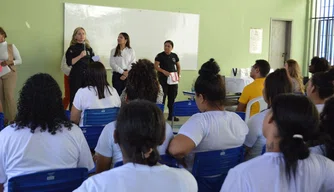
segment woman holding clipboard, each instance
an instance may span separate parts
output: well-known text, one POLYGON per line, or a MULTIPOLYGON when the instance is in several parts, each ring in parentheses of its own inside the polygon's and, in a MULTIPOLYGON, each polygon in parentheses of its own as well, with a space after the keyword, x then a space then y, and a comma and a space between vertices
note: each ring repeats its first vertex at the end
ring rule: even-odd
POLYGON ((110 65, 113 71, 112 78, 112 83, 113 87, 117 90, 119 96, 120 95, 121 95, 125 87, 129 70, 131 69, 132 64, 136 62, 135 51, 131 48, 130 43, 130 38, 128 34, 124 32, 123 32, 119 34, 118 39, 117 38, 118 43, 117 47, 111 50, 110 61, 110 65))
MULTIPOLYGON (((163 104, 165 104, 166 97, 168 96, 168 102, 167 107, 168 105, 169 113, 168 120, 171 121, 173 117, 173 107, 178 90, 178 82, 180 77, 180 71, 181 71, 179 59, 177 55, 178 54, 176 54, 172 52, 174 45, 174 44, 171 40, 167 40, 164 44, 164 51, 158 54, 155 59, 155 67, 158 72, 158 75, 159 81, 164 91, 163 104)), ((179 121, 178 117, 174 117, 174 121, 179 121)))
POLYGON ((18 50, 14 44, 7 44, 6 39, 7 35, 3 28, 0 27, 0 62, 1 66, 0 77, 0 113, 2 110, 1 103, 3 103, 5 112, 5 124, 10 123, 14 120, 16 114, 16 110, 15 91, 17 77, 16 66, 22 63, 20 54, 18 50))
POLYGON ((73 101, 77 90, 83 86, 84 79, 84 75, 88 64, 93 61, 92 58, 94 55, 93 49, 91 47, 88 40, 86 38, 86 32, 83 27, 79 27, 74 30, 71 41, 70 46, 66 52, 66 61, 67 65, 72 67, 72 68, 69 75, 70 95, 70 103, 69 110, 71 110, 73 101))

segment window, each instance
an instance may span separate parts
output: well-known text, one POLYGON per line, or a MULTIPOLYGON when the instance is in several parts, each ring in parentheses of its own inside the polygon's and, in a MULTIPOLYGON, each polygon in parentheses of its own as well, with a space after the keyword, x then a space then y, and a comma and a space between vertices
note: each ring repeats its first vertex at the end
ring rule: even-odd
POLYGON ((313 27, 313 55, 326 58, 330 63, 332 65, 334 65, 334 0, 313 0, 313 11, 311 20, 311 24, 313 27))

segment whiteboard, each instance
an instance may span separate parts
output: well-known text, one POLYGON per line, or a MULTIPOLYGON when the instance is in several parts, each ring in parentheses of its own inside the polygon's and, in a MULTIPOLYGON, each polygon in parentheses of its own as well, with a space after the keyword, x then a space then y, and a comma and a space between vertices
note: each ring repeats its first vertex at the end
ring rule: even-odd
POLYGON ((179 56, 182 71, 183 70, 197 70, 198 47, 199 25, 199 14, 192 14, 168 12, 147 10, 130 9, 89 5, 65 3, 64 20, 64 52, 68 49, 74 29, 80 26, 86 29, 86 37, 89 41, 96 55, 99 55, 103 64, 110 69, 109 61, 110 55, 110 51, 117 46, 117 38, 120 32, 125 32, 129 34, 130 38, 130 45, 135 51, 137 60, 141 58, 145 58, 154 62, 155 56, 159 53, 163 51, 163 45, 166 40, 172 40, 174 44, 173 52, 179 56))

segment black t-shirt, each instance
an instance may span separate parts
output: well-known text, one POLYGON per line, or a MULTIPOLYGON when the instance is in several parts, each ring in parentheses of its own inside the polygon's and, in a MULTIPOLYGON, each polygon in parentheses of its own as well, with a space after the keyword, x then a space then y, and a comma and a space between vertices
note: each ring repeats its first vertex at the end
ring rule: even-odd
POLYGON ((92 58, 94 55, 92 48, 90 48, 86 47, 86 56, 82 58, 74 65, 72 65, 72 59, 76 57, 81 54, 81 53, 84 49, 84 44, 78 43, 69 47, 66 53, 66 62, 68 66, 72 66, 72 68, 71 70, 79 68, 82 69, 86 69, 88 64, 88 63, 92 62, 92 58))
POLYGON ((156 57, 155 60, 156 61, 160 62, 160 68, 169 72, 177 72, 177 70, 176 63, 179 62, 179 59, 177 55, 178 54, 172 53, 168 55, 164 52, 160 52, 156 57))

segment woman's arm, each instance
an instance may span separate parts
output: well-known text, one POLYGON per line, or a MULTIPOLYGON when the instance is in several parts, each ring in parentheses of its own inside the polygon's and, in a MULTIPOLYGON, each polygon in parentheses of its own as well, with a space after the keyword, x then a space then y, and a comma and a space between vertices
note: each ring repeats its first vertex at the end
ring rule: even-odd
POLYGON ((181 69, 179 60, 176 64, 177 68, 177 72, 179 77, 181 76, 181 69))
POLYGON ((192 139, 184 135, 180 134, 179 134, 175 136, 170 143, 169 147, 168 148, 168 152, 173 156, 177 158, 183 158, 193 150, 194 150, 196 146, 192 139))
POLYGON ((76 124, 79 125, 79 124, 81 117, 81 111, 79 110, 73 105, 71 111, 71 115, 70 120, 76 124))
POLYGON ((164 75, 168 77, 170 75, 169 72, 160 68, 160 62, 159 61, 155 61, 154 65, 156 70, 159 72, 163 73, 164 75))
POLYGON ((106 157, 98 153, 95 153, 96 157, 96 173, 100 173, 104 171, 110 170, 111 169, 112 159, 113 158, 107 157, 106 157))
POLYGON ((16 65, 22 64, 22 60, 19 52, 15 45, 14 44, 12 45, 13 49, 13 53, 14 59, 13 64, 16 65))
POLYGON ((114 56, 115 52, 115 49, 112 49, 111 52, 110 56, 110 60, 109 62, 111 67, 114 73, 115 72, 122 74, 124 73, 124 70, 121 68, 116 64, 116 60, 114 56))

